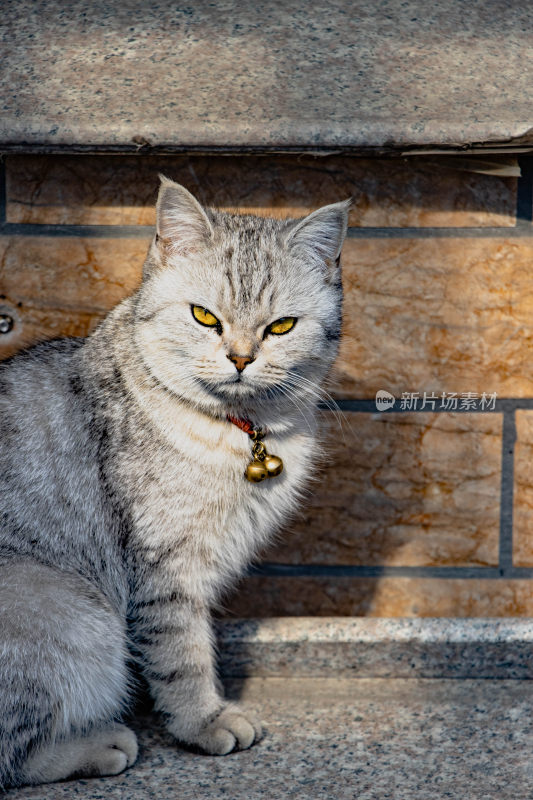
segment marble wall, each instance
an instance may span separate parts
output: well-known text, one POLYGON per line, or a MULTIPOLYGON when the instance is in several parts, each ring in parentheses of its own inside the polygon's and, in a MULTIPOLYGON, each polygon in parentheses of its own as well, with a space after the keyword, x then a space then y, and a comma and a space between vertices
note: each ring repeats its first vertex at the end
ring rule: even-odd
POLYGON ((119 225, 151 225, 155 222, 154 204, 160 171, 183 184, 203 202, 223 209, 285 217, 303 215, 319 206, 351 196, 354 200, 349 224, 356 226, 514 226, 516 180, 443 167, 429 159, 359 159, 335 156, 201 156, 143 156, 9 156, 7 162, 7 220, 16 223, 106 224, 119 225))
POLYGON ((353 195, 349 235, 343 253, 345 293, 344 338, 329 388, 340 409, 321 412, 327 435, 327 461, 310 492, 302 512, 263 556, 263 561, 223 605, 223 613, 245 616, 289 615, 450 616, 530 616, 533 612, 533 382, 530 358, 533 324, 531 185, 527 159, 520 179, 467 170, 461 157, 444 161, 430 158, 363 159, 344 156, 40 156, 7 156, 4 175, 5 195, 0 226, 0 312, 14 320, 13 330, 0 336, 0 357, 5 358, 36 341, 61 335, 87 335, 110 308, 138 285, 153 222, 159 171, 187 185, 203 202, 239 212, 298 217, 323 204, 353 195), (393 410, 380 413, 373 402, 378 390, 387 390, 397 399, 393 410))

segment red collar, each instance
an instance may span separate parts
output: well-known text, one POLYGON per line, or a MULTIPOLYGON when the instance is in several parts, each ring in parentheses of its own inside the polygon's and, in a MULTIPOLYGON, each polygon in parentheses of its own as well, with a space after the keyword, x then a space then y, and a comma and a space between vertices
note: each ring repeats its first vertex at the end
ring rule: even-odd
POLYGON ((260 429, 254 427, 253 423, 247 419, 242 419, 234 417, 228 414, 226 419, 238 427, 252 438, 256 439, 261 432, 260 429))

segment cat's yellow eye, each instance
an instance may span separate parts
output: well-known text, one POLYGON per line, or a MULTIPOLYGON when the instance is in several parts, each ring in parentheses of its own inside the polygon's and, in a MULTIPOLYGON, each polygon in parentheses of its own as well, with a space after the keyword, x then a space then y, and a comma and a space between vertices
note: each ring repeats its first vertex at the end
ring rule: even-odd
POLYGON ((297 319, 294 317, 284 317, 277 320, 269 325, 266 330, 266 334, 282 335, 288 332, 295 326, 297 319))
POLYGON ((221 325, 218 319, 207 309, 196 305, 192 305, 191 308, 193 316, 197 322, 198 322, 202 325, 209 327, 216 327, 217 329, 221 329, 221 325))

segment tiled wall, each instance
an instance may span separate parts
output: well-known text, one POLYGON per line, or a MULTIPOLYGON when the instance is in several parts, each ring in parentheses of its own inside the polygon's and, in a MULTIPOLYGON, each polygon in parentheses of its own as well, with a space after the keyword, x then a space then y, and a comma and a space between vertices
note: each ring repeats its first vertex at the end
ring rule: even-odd
POLYGON ((0 336, 2 358, 43 337, 87 334, 110 308, 137 285, 153 222, 158 170, 183 183, 205 203, 228 209, 297 217, 323 204, 353 195, 354 201, 343 259, 346 295, 344 337, 331 388, 340 411, 323 410, 324 425, 329 431, 328 462, 301 515, 227 602, 226 611, 243 616, 291 614, 402 616, 508 616, 533 615, 533 287, 532 172, 525 158, 520 179, 463 171, 460 156, 445 168, 430 159, 359 159, 347 157, 277 156, 211 156, 141 157, 109 156, 9 156, 5 162, 4 220, 0 226, 0 312, 16 320, 12 331, 0 336), (378 413, 373 397, 379 389, 395 395, 393 409, 378 413))

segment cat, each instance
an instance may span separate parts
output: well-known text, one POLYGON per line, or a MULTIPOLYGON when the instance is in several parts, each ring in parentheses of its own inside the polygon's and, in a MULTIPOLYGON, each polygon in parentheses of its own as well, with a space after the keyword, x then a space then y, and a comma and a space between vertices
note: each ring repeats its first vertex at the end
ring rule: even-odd
POLYGON ((318 447, 315 414, 321 384, 336 356, 340 334, 342 297, 340 253, 346 232, 349 200, 326 206, 297 221, 225 213, 202 207, 188 190, 161 175, 155 232, 143 269, 141 287, 112 311, 90 337, 43 342, 0 365, 0 432, 2 455, 0 496, 0 788, 50 782, 72 777, 117 774, 136 760, 136 735, 120 722, 132 692, 127 659, 137 659, 155 704, 175 740, 218 755, 249 747, 261 737, 261 726, 248 711, 223 699, 215 674, 210 609, 253 557, 296 508, 318 447), (257 484, 245 478, 254 444, 257 461, 265 463, 264 451, 276 455, 284 471, 257 484))

